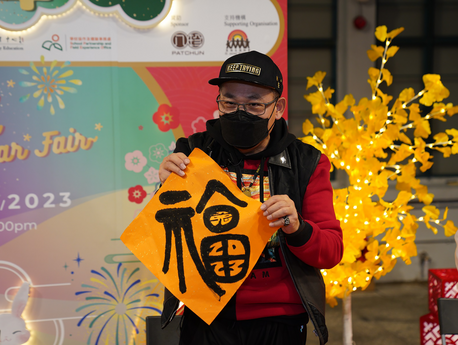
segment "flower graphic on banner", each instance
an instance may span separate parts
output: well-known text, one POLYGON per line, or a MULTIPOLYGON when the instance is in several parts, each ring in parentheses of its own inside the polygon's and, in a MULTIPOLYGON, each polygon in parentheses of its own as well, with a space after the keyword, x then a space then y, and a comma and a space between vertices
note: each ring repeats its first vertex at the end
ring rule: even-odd
POLYGON ((160 143, 159 144, 150 146, 149 151, 149 159, 154 162, 159 164, 162 162, 163 158, 169 154, 169 151, 164 144, 160 143))
MULTIPOLYGON (((145 166, 149 169, 143 174, 149 185, 154 184, 155 189, 151 196, 156 192, 160 185, 159 172, 156 168, 147 165, 146 166, 147 160, 139 149, 125 155, 125 166, 127 170, 136 172, 137 173, 141 172, 145 166)), ((172 141, 168 148, 162 143, 150 146, 149 151, 149 159, 155 163, 160 164, 165 156, 173 152, 176 146, 176 142, 172 141)), ((138 185, 128 189, 129 195, 128 197, 129 201, 133 202, 141 204, 147 195, 142 186, 138 185)))
POLYGON ((149 184, 160 182, 159 175, 158 176, 159 171, 156 169, 152 167, 149 168, 149 169, 144 175, 146 178, 149 184))
POLYGON ((166 104, 161 104, 158 109, 153 115, 152 120, 157 124, 159 129, 163 132, 167 132, 171 129, 176 129, 179 125, 179 112, 177 108, 171 107, 166 104))
POLYGON ((202 132, 206 130, 206 122, 207 120, 203 117, 201 116, 197 118, 191 123, 192 130, 193 128, 193 133, 202 132))
MULTIPOLYGON (((55 113, 54 105, 56 101, 60 109, 65 109, 65 104, 61 97, 66 92, 71 93, 75 93, 77 92, 76 88, 67 85, 67 83, 71 83, 75 85, 82 85, 82 80, 74 79, 67 80, 67 78, 73 75, 73 70, 65 70, 70 64, 70 62, 64 62, 59 68, 57 65, 57 60, 54 60, 49 67, 49 71, 45 64, 44 56, 41 56, 41 62, 43 66, 40 71, 33 62, 30 62, 32 73, 24 69, 19 69, 19 72, 25 75, 31 75, 32 81, 22 81, 18 84, 23 87, 32 87, 36 86, 37 90, 33 94, 33 98, 39 98, 37 105, 37 110, 42 110, 46 100, 50 105, 50 112, 53 116, 55 113)), ((31 95, 30 93, 20 98, 20 102, 23 103, 27 101, 31 95)))
POLYGON ((141 185, 137 185, 137 186, 129 188, 128 191, 128 198, 130 202, 134 202, 138 204, 142 203, 146 196, 147 196, 147 192, 145 191, 141 185))
POLYGON ((147 159, 143 156, 142 152, 138 150, 125 154, 125 166, 127 170, 136 172, 137 173, 141 172, 143 168, 146 164, 147 163, 147 159))
POLYGON ((142 282, 140 278, 136 280, 135 276, 140 270, 139 266, 131 271, 119 263, 114 273, 102 266, 100 271, 92 270, 93 276, 90 283, 81 285, 83 290, 76 292, 75 296, 85 296, 85 304, 76 309, 76 313, 82 311, 86 314, 78 321, 77 327, 86 326, 90 332, 86 344, 130 344, 132 336, 144 331, 145 317, 152 314, 161 314, 161 307, 158 300, 159 294, 151 292, 157 283, 156 279, 142 282))

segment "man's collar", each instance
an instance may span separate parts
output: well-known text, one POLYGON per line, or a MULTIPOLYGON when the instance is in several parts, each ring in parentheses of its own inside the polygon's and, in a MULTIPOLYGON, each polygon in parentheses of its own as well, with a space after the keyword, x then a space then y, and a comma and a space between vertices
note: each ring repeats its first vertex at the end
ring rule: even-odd
POLYGON ((287 149, 284 150, 284 151, 280 153, 269 158, 269 164, 272 164, 284 167, 290 169, 291 169, 291 162, 289 154, 287 149))

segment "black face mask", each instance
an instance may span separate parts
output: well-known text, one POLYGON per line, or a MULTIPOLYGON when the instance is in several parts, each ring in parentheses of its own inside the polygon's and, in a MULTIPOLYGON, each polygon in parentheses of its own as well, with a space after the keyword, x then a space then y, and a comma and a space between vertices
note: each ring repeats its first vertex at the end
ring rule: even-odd
POLYGON ((248 149, 254 147, 267 137, 271 129, 275 123, 268 129, 268 123, 273 114, 274 110, 268 119, 264 119, 257 116, 248 114, 246 111, 238 110, 238 111, 220 116, 220 120, 223 138, 228 144, 237 148, 248 149))

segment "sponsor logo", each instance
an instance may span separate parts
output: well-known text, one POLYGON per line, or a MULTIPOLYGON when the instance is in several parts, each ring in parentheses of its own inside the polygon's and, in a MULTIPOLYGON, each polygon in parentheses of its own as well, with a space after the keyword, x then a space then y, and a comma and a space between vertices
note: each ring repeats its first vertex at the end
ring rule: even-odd
POLYGON ((241 30, 233 30, 229 35, 227 40, 226 47, 226 53, 238 53, 243 52, 250 51, 250 42, 245 32, 241 30))
POLYGON ((63 50, 62 45, 58 43, 60 39, 59 35, 55 34, 53 36, 52 34, 51 40, 44 41, 42 44, 42 48, 47 50, 49 51, 53 48, 54 48, 61 51, 63 50))
POLYGON ((193 31, 187 35, 185 32, 179 31, 173 34, 171 41, 173 46, 177 49, 183 49, 189 47, 193 49, 197 49, 201 48, 204 44, 204 38, 203 34, 198 31, 193 31))

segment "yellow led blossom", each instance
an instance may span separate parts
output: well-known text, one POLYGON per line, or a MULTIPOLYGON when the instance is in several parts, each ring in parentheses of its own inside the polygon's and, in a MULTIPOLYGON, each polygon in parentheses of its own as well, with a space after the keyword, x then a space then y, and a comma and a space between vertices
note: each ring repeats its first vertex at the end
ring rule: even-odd
POLYGON ((326 284, 327 302, 333 306, 337 299, 359 288, 365 289, 373 278, 377 279, 391 271, 400 257, 407 264, 411 264, 411 258, 417 255, 415 240, 419 221, 423 223, 436 234, 441 226, 446 236, 453 236, 458 229, 451 220, 446 220, 448 208, 441 218, 439 209, 432 205, 433 196, 417 177, 418 170, 425 172, 433 165, 431 149, 439 151, 446 157, 458 153, 458 129, 451 129, 435 134, 431 141, 430 119, 444 121, 458 112, 458 107, 450 103, 440 103, 450 95, 438 75, 428 74, 423 77, 424 89, 417 93, 411 88, 404 89, 396 99, 382 92, 378 87, 384 82, 388 87, 393 81, 392 75, 385 67, 387 60, 395 55, 399 48, 390 45, 392 39, 405 29, 401 28, 388 32, 385 26, 377 27, 375 34, 378 40, 385 43, 384 47, 373 45, 367 53, 370 60, 375 61, 381 58, 380 68, 370 68, 368 81, 372 91, 372 98, 363 98, 357 102, 351 94, 335 105, 329 103, 334 91, 329 88, 324 91, 322 83, 326 73, 321 71, 308 78, 307 88, 316 87, 317 91, 304 96, 312 105, 312 112, 317 115, 317 127, 308 119, 303 123, 304 142, 312 144, 328 156, 334 169, 344 170, 348 175, 350 187, 334 190, 334 206, 337 218, 341 221, 345 251, 340 264, 329 270, 321 270, 326 284), (414 199, 424 204, 423 216, 418 218, 409 212, 414 208, 408 203, 414 199), (384 200, 390 181, 395 181, 397 196, 392 202, 384 200), (426 115, 421 112, 420 103, 430 109, 426 115))
POLYGON ((387 33, 387 27, 385 26, 380 26, 376 28, 375 35, 378 40, 382 42, 393 39, 395 37, 405 29, 402 27, 391 31, 390 33, 387 33))

